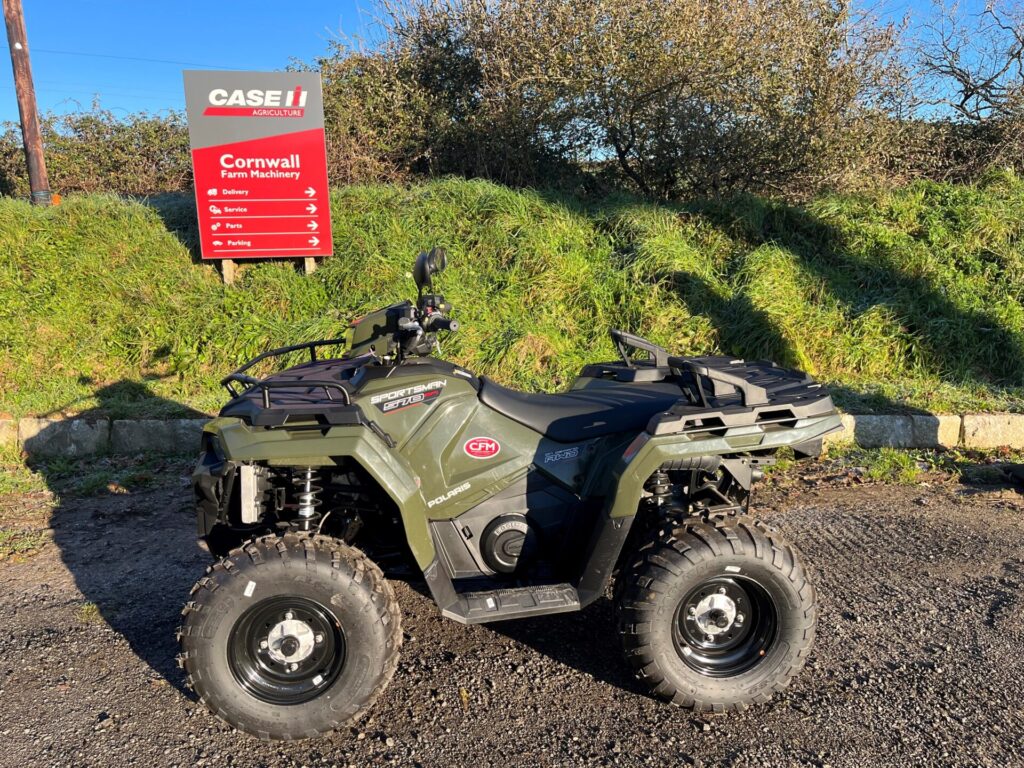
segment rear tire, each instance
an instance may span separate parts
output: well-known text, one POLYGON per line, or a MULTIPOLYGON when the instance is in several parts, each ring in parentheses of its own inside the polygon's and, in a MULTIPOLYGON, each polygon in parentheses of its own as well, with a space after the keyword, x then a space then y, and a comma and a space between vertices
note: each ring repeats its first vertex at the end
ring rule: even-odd
POLYGON ((817 620, 816 594, 796 551, 776 532, 749 516, 717 515, 690 520, 642 547, 622 573, 616 593, 619 630, 626 659, 650 692, 663 700, 698 711, 743 710, 751 704, 764 702, 784 687, 803 666, 812 648, 817 620))
POLYGON ((285 740, 316 737, 355 720, 370 707, 389 682, 397 666, 401 642, 400 611, 392 588, 376 565, 356 549, 330 537, 289 534, 259 538, 231 551, 193 587, 179 634, 182 652, 178 658, 190 685, 205 706, 234 728, 263 739, 285 740))

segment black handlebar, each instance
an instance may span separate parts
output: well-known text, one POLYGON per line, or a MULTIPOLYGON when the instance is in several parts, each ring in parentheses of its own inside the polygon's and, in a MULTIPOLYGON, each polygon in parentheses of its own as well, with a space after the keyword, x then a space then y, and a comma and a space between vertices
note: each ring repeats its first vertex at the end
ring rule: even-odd
POLYGON ((433 332, 443 330, 454 332, 458 330, 460 324, 455 320, 449 319, 437 314, 429 315, 424 323, 426 330, 433 332))
POLYGON ((437 343, 435 334, 439 331, 456 331, 459 326, 458 322, 445 317, 443 313, 436 309, 426 308, 417 313, 418 318, 405 316, 398 319, 397 325, 401 336, 399 349, 401 355, 423 355, 430 354, 435 348, 437 343))
POLYGON ((436 312, 427 315, 419 322, 411 318, 403 318, 399 319, 398 324, 399 329, 403 331, 421 331, 427 333, 433 333, 439 331, 457 331, 460 324, 456 321, 445 317, 441 314, 436 312))

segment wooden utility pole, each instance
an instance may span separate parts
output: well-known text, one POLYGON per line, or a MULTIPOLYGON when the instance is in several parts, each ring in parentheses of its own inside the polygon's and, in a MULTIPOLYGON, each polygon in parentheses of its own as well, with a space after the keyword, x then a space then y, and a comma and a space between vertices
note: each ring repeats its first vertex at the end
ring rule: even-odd
POLYGON ((21 0, 3 0, 3 8, 10 50, 31 192, 31 203, 49 206, 51 200, 32 75, 21 0))

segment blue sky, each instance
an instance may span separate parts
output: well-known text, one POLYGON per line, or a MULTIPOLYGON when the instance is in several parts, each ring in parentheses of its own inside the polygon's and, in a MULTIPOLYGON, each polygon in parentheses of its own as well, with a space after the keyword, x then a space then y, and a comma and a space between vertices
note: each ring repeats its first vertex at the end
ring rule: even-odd
MULTIPOLYGON (((42 110, 69 111, 89 107, 96 97, 104 108, 120 112, 184 109, 181 69, 189 68, 284 69, 293 57, 307 61, 326 51, 330 40, 340 35, 373 39, 376 0, 86 0, 23 0, 39 106, 42 110)), ((18 119, 12 75, 4 46, 0 60, 0 121, 18 119)), ((931 0, 865 0, 865 4, 879 14, 897 19, 906 13, 919 14, 929 8, 931 0)), ((981 1, 968 0, 967 6, 981 1)))
MULTIPOLYGON (((29 0, 23 2, 38 103, 43 110, 70 111, 89 107, 96 96, 103 107, 118 111, 184 109, 181 69, 191 68, 273 70, 285 68, 293 57, 308 61, 326 50, 330 40, 340 34, 365 37, 373 34, 375 9, 373 0, 29 0)), ((12 74, 3 33, 0 60, 0 122, 18 118, 12 74)))

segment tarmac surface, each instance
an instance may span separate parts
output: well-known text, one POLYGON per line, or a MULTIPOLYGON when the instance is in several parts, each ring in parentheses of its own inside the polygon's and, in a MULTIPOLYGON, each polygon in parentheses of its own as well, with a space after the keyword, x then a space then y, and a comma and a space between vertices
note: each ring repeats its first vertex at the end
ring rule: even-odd
POLYGON ((394 681, 359 724, 317 741, 266 744, 229 730, 195 702, 174 660, 180 607, 208 560, 196 545, 188 492, 182 477, 172 477, 172 484, 139 493, 53 500, 46 543, 35 556, 0 563, 0 766, 378 766, 690 766, 1024 766, 1024 519, 1021 495, 1011 489, 944 483, 912 486, 860 485, 796 480, 761 496, 754 511, 781 528, 802 551, 816 576, 821 612, 816 649, 807 668, 781 696, 741 714, 699 716, 658 702, 642 693, 619 656, 612 606, 607 598, 578 614, 467 628, 442 618, 418 585, 396 582, 406 632, 402 659, 394 681))

